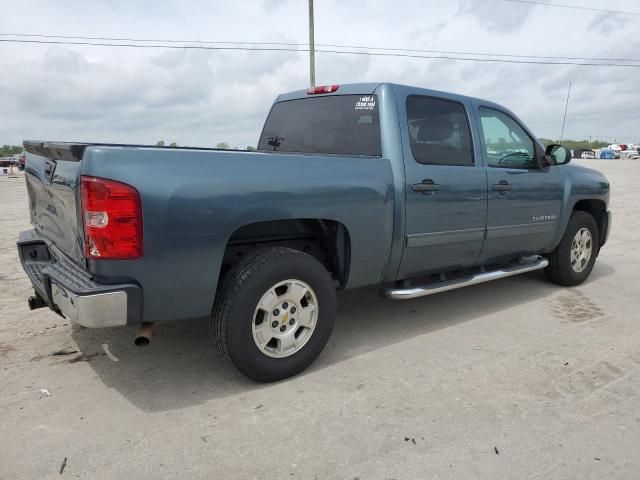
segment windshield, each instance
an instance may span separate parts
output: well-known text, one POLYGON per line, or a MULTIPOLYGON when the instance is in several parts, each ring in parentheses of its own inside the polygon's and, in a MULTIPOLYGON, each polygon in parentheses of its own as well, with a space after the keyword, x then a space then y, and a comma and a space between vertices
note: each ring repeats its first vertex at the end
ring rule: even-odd
POLYGON ((258 150, 265 151, 381 156, 380 134, 377 95, 338 95, 299 99, 276 103, 271 110, 264 127, 258 146, 258 150))

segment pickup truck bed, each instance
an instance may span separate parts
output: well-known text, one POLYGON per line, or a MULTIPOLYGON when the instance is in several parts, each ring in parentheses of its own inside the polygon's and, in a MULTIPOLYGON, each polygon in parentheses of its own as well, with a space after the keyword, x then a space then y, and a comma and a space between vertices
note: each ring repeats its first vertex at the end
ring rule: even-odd
MULTIPOLYGON (((283 154, 276 165, 272 154, 261 152, 243 152, 189 149, 67 144, 67 154, 55 161, 55 174, 48 179, 46 169, 52 158, 30 153, 27 169, 27 184, 33 204, 32 219, 38 235, 52 243, 101 285, 132 283, 145 286, 142 307, 137 314, 127 318, 126 323, 154 322, 168 320, 201 318, 211 313, 226 246, 232 238, 234 243, 259 242, 261 235, 239 231, 245 224, 291 219, 322 219, 330 229, 337 224, 349 224, 351 266, 348 287, 379 283, 389 256, 393 224, 392 172, 388 162, 381 159, 353 157, 283 154), (109 178, 135 186, 141 195, 144 223, 145 250, 143 258, 134 261, 86 259, 83 247, 83 235, 79 213, 79 175, 109 178), (81 161, 75 159, 83 149, 81 161)), ((302 228, 282 232, 283 240, 288 235, 299 236, 302 228)))

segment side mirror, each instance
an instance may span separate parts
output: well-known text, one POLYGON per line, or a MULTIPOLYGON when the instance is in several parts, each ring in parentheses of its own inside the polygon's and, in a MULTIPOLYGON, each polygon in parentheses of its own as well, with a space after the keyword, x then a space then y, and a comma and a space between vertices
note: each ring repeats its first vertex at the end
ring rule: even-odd
POLYGON ((561 145, 557 144, 552 144, 546 147, 545 156, 550 160, 549 163, 553 165, 561 165, 569 163, 571 159, 571 152, 566 148, 561 145))

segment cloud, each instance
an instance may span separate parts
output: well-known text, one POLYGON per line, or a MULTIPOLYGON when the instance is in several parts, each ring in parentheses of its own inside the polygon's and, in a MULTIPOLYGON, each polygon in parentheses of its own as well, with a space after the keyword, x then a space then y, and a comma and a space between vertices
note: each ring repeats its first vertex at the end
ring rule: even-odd
MULTIPOLYGON (((0 103, 0 144, 17 143, 26 138, 134 143, 153 143, 160 139, 186 145, 211 146, 222 140, 240 146, 255 144, 268 110, 277 94, 308 86, 308 54, 304 52, 273 52, 136 49, 68 46, 35 46, 2 44, 0 48, 0 103)), ((423 1, 409 0, 400 8, 391 10, 372 0, 316 2, 316 38, 319 43, 329 43, 531 55, 635 58, 640 48, 632 23, 620 20, 603 35, 596 32, 610 17, 549 7, 513 4, 499 0, 443 2, 430 5, 427 16, 423 1)), ((559 135, 568 81, 574 81, 565 136, 596 136, 640 141, 640 92, 637 87, 638 69, 552 65, 531 65, 342 55, 317 53, 316 72, 318 83, 378 82, 389 81, 481 97, 504 104, 519 115, 538 136, 551 137, 559 135)), ((184 2, 169 2, 150 19, 146 14, 146 3, 134 0, 114 4, 113 10, 54 8, 43 0, 33 0, 29 7, 19 3, 0 18, 0 28, 30 17, 28 33, 56 33, 101 36, 306 43, 306 2, 267 0, 256 7, 252 2, 216 2, 215 6, 184 2), (57 25, 74 25, 75 31, 56 30, 57 25)))
POLYGON ((73 138, 78 139, 80 131, 83 137, 108 141, 156 142, 158 135, 183 143, 203 143, 209 145, 223 140, 244 143, 257 140, 256 134, 273 98, 283 90, 291 90, 307 82, 298 63, 305 65, 300 54, 290 52, 284 55, 274 53, 264 54, 257 60, 247 53, 231 52, 168 51, 152 56, 146 62, 124 66, 111 61, 90 61, 81 53, 58 47, 47 51, 41 60, 28 63, 18 62, 7 66, 19 77, 0 76, 0 102, 16 112, 10 126, 1 133, 33 138, 50 138, 75 123, 73 138), (254 136, 234 134, 230 125, 252 129, 254 136))
POLYGON ((262 7, 265 11, 279 10, 285 6, 289 3, 289 0, 263 0, 262 7))
POLYGON ((526 26, 528 17, 534 6, 525 4, 509 4, 502 0, 463 0, 460 5, 459 14, 471 16, 481 25, 489 31, 502 35, 510 34, 522 29, 526 26))

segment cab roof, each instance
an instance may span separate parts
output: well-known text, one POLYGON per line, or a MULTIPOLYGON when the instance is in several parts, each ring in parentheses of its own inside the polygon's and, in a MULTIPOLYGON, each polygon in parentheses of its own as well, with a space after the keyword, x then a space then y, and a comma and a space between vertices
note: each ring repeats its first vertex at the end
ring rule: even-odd
MULTIPOLYGON (((492 104, 493 102, 474 97, 467 96, 450 92, 440 91, 402 84, 385 82, 379 82, 377 83, 360 83, 338 84, 339 88, 335 92, 314 94, 318 96, 341 95, 347 95, 351 94, 362 95, 372 94, 380 87, 389 87, 395 90, 397 87, 410 89, 415 91, 416 93, 428 96, 445 96, 449 98, 468 99, 476 100, 486 104, 492 104)), ((278 96, 276 100, 278 102, 311 97, 307 89, 302 89, 284 93, 278 96)))

